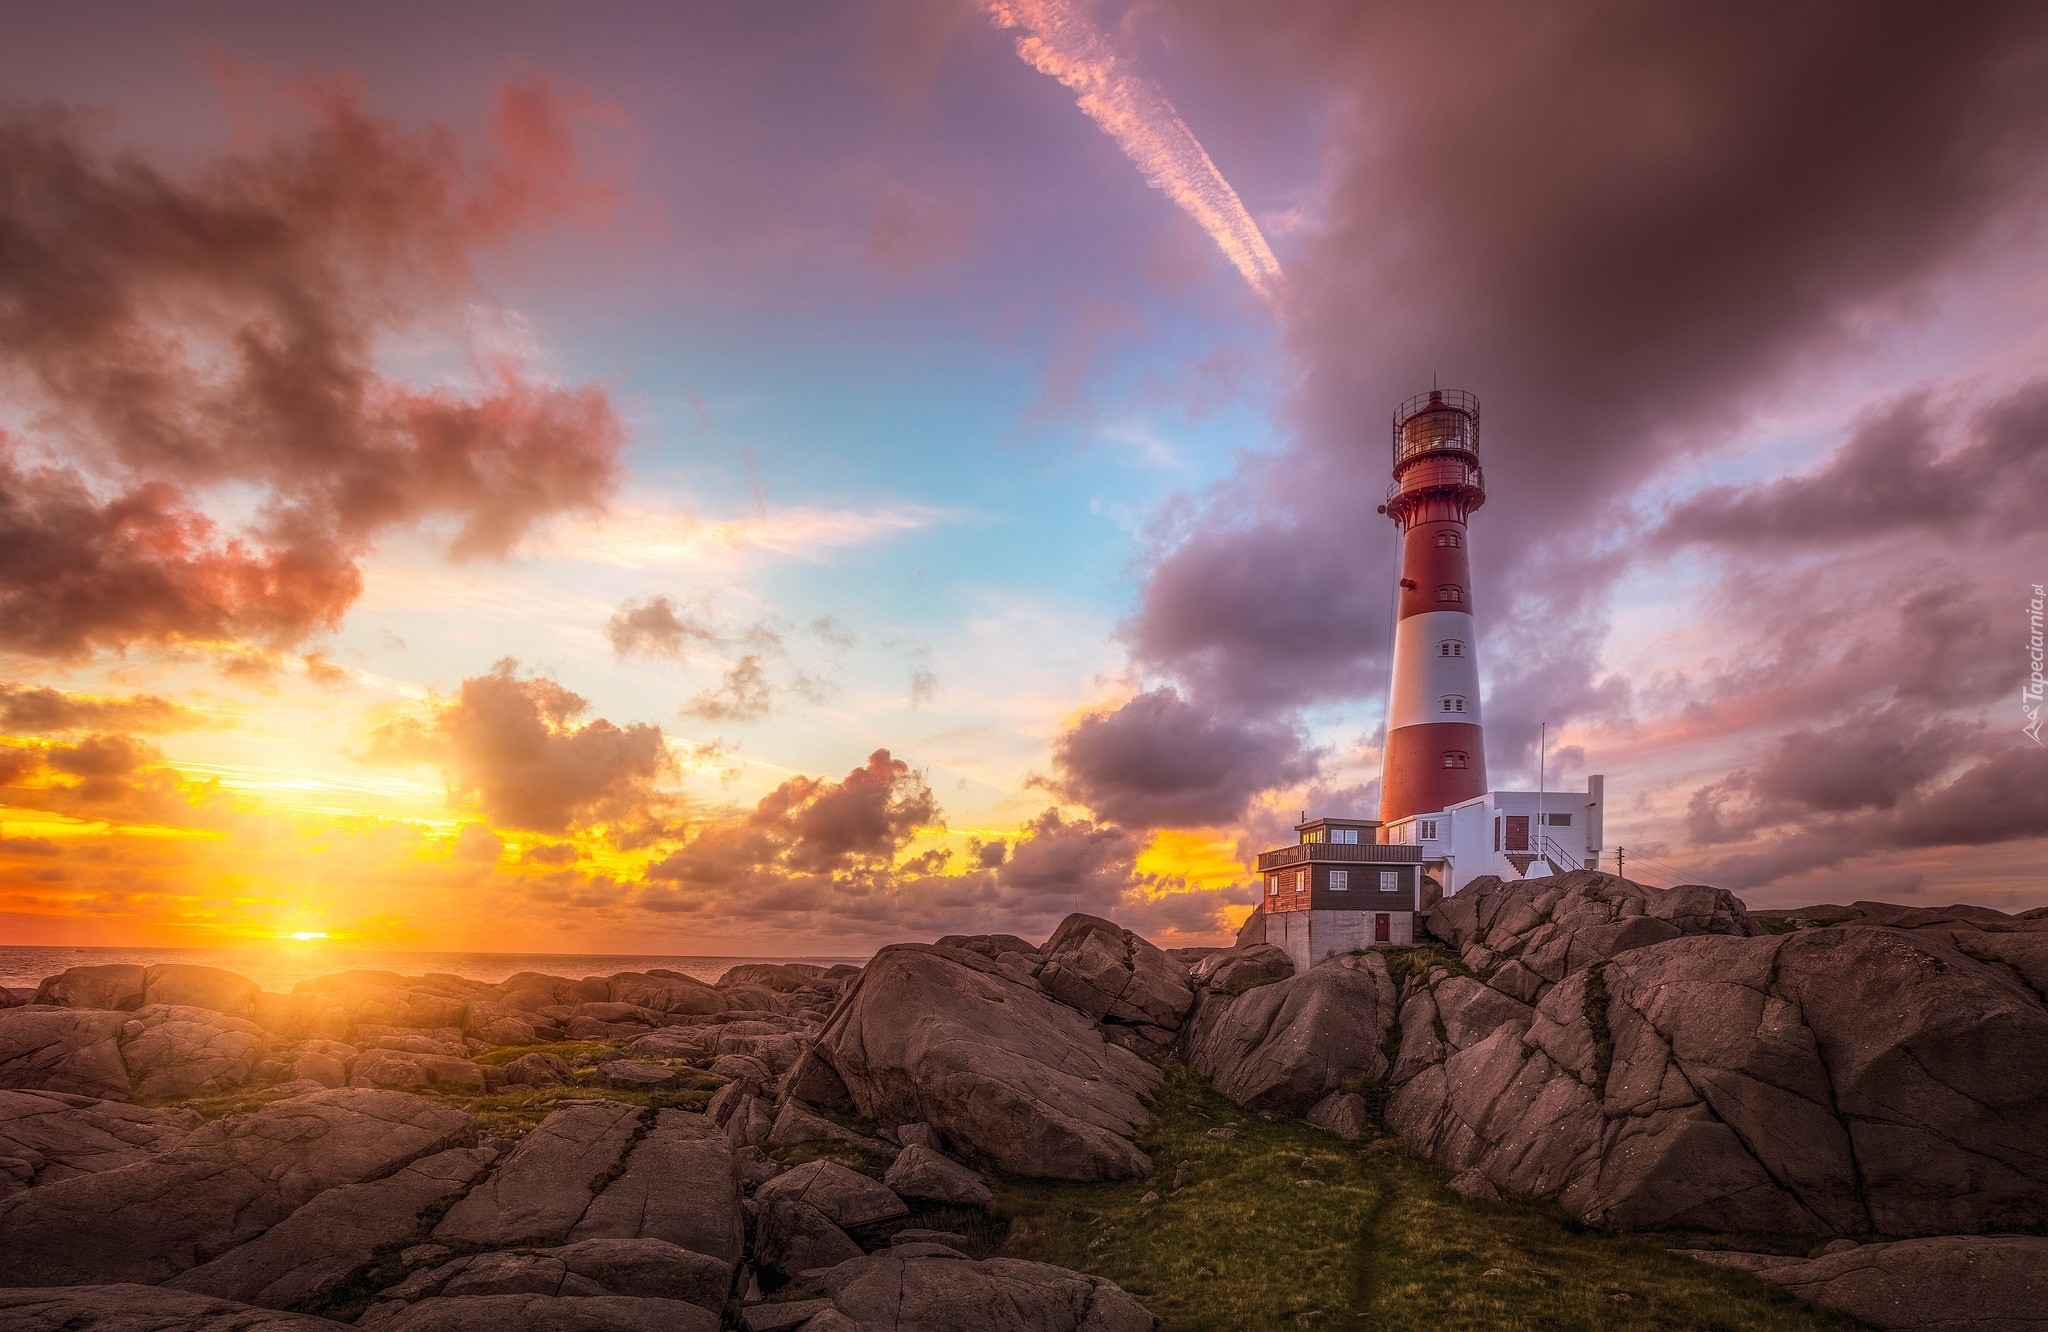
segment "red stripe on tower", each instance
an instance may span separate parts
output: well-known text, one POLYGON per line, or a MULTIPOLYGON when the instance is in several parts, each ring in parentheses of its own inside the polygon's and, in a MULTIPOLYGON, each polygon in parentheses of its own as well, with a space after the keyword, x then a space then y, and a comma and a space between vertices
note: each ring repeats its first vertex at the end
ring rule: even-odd
POLYGON ((1479 405, 1475 395, 1456 390, 1434 390, 1403 403, 1393 417, 1393 484, 1383 511, 1402 528, 1403 550, 1382 778, 1381 821, 1437 811, 1487 791, 1468 542, 1468 518, 1486 499, 1478 453, 1479 405))

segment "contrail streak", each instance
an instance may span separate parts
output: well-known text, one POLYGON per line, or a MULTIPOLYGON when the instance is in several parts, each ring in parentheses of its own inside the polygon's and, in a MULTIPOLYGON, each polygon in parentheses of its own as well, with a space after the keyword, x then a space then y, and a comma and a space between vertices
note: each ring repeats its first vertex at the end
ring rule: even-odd
POLYGON ((1055 78, 1076 93, 1079 105, 1140 169, 1149 185, 1163 192, 1199 224, 1247 281, 1268 303, 1277 305, 1286 288, 1284 274, 1253 218, 1164 94, 1126 67, 1105 36, 1070 0, 984 0, 984 7, 997 27, 1022 31, 1016 42, 1019 55, 1037 70, 1055 78))

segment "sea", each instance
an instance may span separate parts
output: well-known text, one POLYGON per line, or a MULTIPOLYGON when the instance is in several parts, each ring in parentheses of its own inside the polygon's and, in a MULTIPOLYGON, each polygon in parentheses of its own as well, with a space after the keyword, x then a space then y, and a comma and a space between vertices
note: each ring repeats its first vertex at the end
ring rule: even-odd
POLYGON ((0 945, 0 986, 32 988, 45 978, 77 965, 189 963, 230 970, 258 983, 264 990, 286 994, 303 980, 353 970, 387 971, 409 976, 440 972, 484 982, 497 982, 523 970, 573 978, 663 968, 712 983, 733 966, 749 963, 809 962, 827 966, 842 963, 865 964, 864 956, 729 956, 451 952, 347 949, 315 943, 281 942, 277 944, 222 948, 133 948, 0 945))

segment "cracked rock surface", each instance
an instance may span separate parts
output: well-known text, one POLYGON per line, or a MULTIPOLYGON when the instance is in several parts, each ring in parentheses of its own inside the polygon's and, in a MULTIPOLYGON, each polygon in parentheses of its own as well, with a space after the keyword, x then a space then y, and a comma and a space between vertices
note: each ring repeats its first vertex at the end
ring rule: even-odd
POLYGON ((1156 1325, 1150 1313, 1112 1282, 1048 1265, 1002 1258, 974 1261, 940 1244, 909 1244, 843 1262, 819 1275, 802 1279, 789 1291, 792 1299, 815 1298, 828 1303, 805 1327, 881 1332, 953 1332, 971 1327, 979 1332, 1149 1332, 1156 1325))
POLYGON ((1381 1079, 1389 1069, 1384 1040, 1395 1019, 1397 996, 1383 957, 1372 953, 1333 959, 1302 973, 1239 993, 1205 992, 1184 1037, 1187 1061, 1229 1099, 1248 1108, 1299 1114, 1355 1080, 1381 1079))
POLYGON ((1714 1251, 1692 1251, 1687 1255, 1707 1263, 1741 1268, 1809 1302, 1835 1310, 1883 1332, 2037 1332, 2048 1327, 2048 1237, 1997 1235, 1929 1238, 1872 1244, 1812 1259, 1714 1251))

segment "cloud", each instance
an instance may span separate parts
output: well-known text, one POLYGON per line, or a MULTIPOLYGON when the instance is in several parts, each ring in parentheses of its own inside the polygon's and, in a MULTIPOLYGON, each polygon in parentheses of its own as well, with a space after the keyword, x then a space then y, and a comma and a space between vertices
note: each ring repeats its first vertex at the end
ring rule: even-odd
POLYGON ((924 192, 898 185, 886 191, 878 205, 866 238, 865 253, 870 263, 883 272, 899 278, 921 269, 942 266, 967 254, 971 248, 975 210, 963 200, 924 192))
POLYGON ((1173 687, 1163 686, 1075 722, 1056 741, 1053 760, 1058 774, 1050 786, 1061 798, 1084 804, 1109 821, 1136 827, 1227 825, 1241 817, 1252 798, 1264 790, 1309 779, 1317 773, 1319 757, 1295 725, 1245 720, 1226 710, 1207 710, 1187 700, 1173 687))
POLYGON ((768 678, 762 654, 750 653, 741 657, 729 667, 717 687, 699 692, 683 707, 686 714, 700 719, 719 721, 748 721, 763 718, 772 710, 775 689, 768 678))
POLYGON ((520 676, 516 660, 499 661, 489 673, 464 680, 455 697, 434 702, 427 717, 393 721, 377 729, 368 753, 374 761, 435 763, 446 773, 453 803, 478 809, 493 826, 557 834, 594 823, 627 823, 659 816, 671 803, 658 784, 673 768, 660 727, 639 722, 620 727, 604 719, 582 721, 589 702, 549 678, 520 676))
POLYGON ((56 658, 136 644, 243 639, 282 647, 333 626, 362 589, 357 561, 382 532, 427 523, 446 529, 453 557, 500 557, 551 514, 600 508, 616 484, 624 432, 602 388, 548 383, 499 350, 472 356, 472 387, 413 387, 375 369, 385 339, 446 323, 473 293, 469 253, 537 220, 602 211, 609 191, 581 181, 573 147, 578 102, 540 83, 505 88, 495 111, 496 156, 465 165, 445 131, 407 133, 367 114, 344 86, 303 90, 308 123, 291 136, 181 174, 93 145, 82 118, 60 109, 16 110, 0 119, 0 169, 11 185, 0 201, 0 367, 35 431, 0 442, 0 647, 56 658), (229 493, 255 506, 246 530, 225 534, 206 509, 229 493))
POLYGON ((1104 35, 1073 0, 986 0, 985 10, 998 28, 1024 31, 1017 41, 1018 54, 1033 68, 1060 81, 1077 95, 1078 104, 1139 168, 1148 184, 1162 192, 1193 219, 1260 296, 1276 304, 1286 292, 1285 276, 1264 237, 1236 193, 1165 96, 1155 86, 1133 72, 1104 35))
POLYGON ((1848 440, 1817 473, 1756 484, 1712 487, 1674 506, 1652 538, 1666 547, 1697 543, 1746 548, 1762 541, 1776 547, 1810 548, 1895 539, 1905 530, 1953 533, 1992 527, 2004 539, 2048 527, 2048 380, 2036 380, 1972 412, 1963 444, 1942 449, 1944 418, 1925 389, 1871 409, 1848 440))
POLYGON ((203 786, 188 792, 183 781, 154 745, 130 735, 97 732, 74 740, 16 743, 0 749, 0 791, 6 805, 106 823, 192 826, 209 821, 204 807, 210 792, 203 786))
POLYGON ((692 646, 711 646, 722 642, 721 636, 700 613, 679 609, 667 595, 656 595, 641 603, 626 601, 612 616, 604 631, 615 652, 621 658, 637 654, 683 660, 692 646))
POLYGON ((132 732, 141 731, 157 732, 184 729, 200 724, 199 716, 187 707, 154 695, 116 697, 69 693, 45 686, 0 683, 0 731, 15 734, 48 734, 114 728, 132 732))

